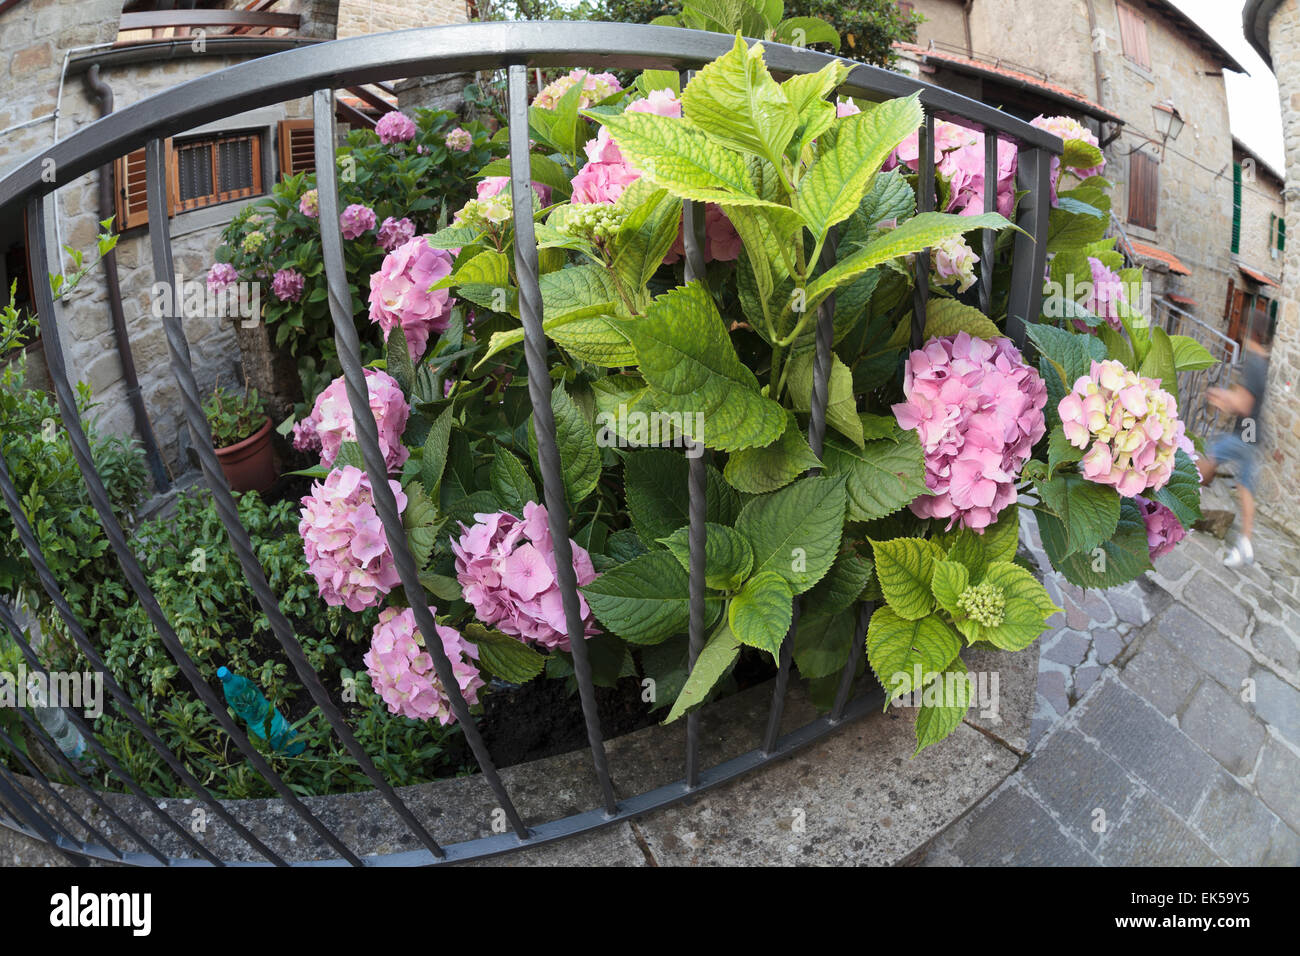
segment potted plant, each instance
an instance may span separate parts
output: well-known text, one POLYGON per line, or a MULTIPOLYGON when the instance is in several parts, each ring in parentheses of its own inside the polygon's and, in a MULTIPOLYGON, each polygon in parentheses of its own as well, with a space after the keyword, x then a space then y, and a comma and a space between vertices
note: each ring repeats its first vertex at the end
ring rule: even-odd
POLYGON ((215 450, 230 488, 235 491, 267 491, 277 478, 271 442, 271 423, 256 389, 250 389, 243 395, 232 394, 219 386, 213 390, 204 407, 215 450))

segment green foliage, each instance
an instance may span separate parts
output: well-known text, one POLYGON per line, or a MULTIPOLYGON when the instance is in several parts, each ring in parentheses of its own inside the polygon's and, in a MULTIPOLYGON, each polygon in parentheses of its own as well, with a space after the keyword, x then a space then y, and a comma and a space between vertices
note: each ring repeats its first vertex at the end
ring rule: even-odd
POLYGON ((233 394, 218 385, 213 391, 203 407, 215 448, 223 448, 231 446, 250 437, 263 427, 266 422, 265 405, 255 389, 249 389, 244 395, 233 394))

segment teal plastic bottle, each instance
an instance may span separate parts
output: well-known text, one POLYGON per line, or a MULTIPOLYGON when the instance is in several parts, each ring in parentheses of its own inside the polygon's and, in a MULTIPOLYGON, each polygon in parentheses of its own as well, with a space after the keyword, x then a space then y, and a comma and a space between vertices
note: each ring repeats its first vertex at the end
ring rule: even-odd
POLYGON ((243 677, 234 674, 224 666, 219 668, 217 674, 223 684, 224 694, 229 705, 245 722, 252 733, 257 737, 268 740, 274 750, 289 756, 297 756, 305 750, 305 742, 299 741, 285 745, 295 735, 284 716, 272 706, 255 684, 243 677), (269 738, 267 733, 268 713, 270 717, 270 729, 269 738))

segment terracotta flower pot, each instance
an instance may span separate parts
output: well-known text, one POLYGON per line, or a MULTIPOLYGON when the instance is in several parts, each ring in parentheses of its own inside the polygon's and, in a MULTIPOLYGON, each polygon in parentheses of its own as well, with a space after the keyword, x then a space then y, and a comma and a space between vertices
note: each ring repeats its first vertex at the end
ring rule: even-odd
POLYGON ((252 435, 236 444, 215 450, 230 488, 234 491, 254 491, 265 492, 274 484, 277 478, 271 441, 271 422, 269 417, 260 429, 252 435))

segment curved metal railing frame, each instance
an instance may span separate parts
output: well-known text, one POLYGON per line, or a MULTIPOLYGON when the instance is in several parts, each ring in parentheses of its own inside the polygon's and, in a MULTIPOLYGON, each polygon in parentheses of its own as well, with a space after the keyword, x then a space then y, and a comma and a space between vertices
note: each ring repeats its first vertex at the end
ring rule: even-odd
MULTIPOLYGON (((570 23, 471 23, 338 40, 241 64, 182 84, 82 128, 0 180, 0 219, 23 210, 30 253, 37 264, 51 261, 44 222, 48 197, 64 184, 144 146, 147 166, 149 233, 156 279, 177 294, 166 211, 163 139, 181 131, 261 106, 311 94, 329 311, 366 471, 406 597, 423 636, 436 634, 417 566, 408 549, 367 396, 338 223, 333 89, 396 78, 507 68, 512 192, 529 193, 527 69, 572 66, 690 71, 725 53, 734 42, 728 36, 664 27, 587 23, 580 32, 570 23)), ((850 699, 872 606, 864 604, 831 712, 784 736, 779 735, 799 606, 782 648, 762 747, 704 770, 699 765, 699 712, 688 715, 684 778, 628 799, 616 796, 595 705, 567 529, 570 521, 559 472, 533 218, 527 203, 515 207, 515 264, 543 492, 555 541, 558 576, 594 770, 601 790, 602 807, 528 827, 502 784, 438 639, 424 640, 487 784, 493 789, 512 831, 442 847, 377 771, 309 664, 258 562, 212 448, 176 300, 162 318, 186 421, 222 523, 273 633, 324 717, 379 792, 424 847, 381 856, 359 856, 313 814, 250 743, 184 650, 149 587, 124 531, 115 518, 81 426, 61 346, 54 297, 46 283, 37 283, 37 310, 57 405, 93 503, 121 568, 168 651, 238 748, 287 805, 338 854, 336 859, 296 862, 288 865, 418 865, 477 859, 571 836, 678 802, 784 756, 884 702, 878 687, 850 699)), ((69 708, 66 712, 107 768, 201 859, 168 857, 113 813, 83 781, 75 781, 144 851, 123 851, 105 840, 39 773, 33 775, 89 840, 74 833, 31 799, 9 771, 0 772, 1 822, 50 843, 68 856, 150 865, 287 865, 287 863, 231 816, 166 747, 114 680, 66 600, 20 507, 19 496, 0 456, 0 490, 45 591, 91 665, 104 672, 106 687, 119 710, 199 798, 264 860, 221 861, 144 794, 90 733, 89 723, 69 708)), ((1061 140, 986 105, 900 74, 852 63, 840 94, 876 101, 919 92, 926 120, 920 132, 921 183, 933 183, 933 143, 936 117, 986 133, 985 183, 997 182, 997 141, 1014 141, 1019 148, 1018 187, 1026 191, 1019 210, 1006 332, 1022 346, 1025 323, 1038 317, 1049 208, 1046 204, 1051 157, 1062 152, 1061 140)), ((690 457, 689 470, 689 666, 704 646, 705 457, 690 457)), ((833 330, 833 298, 819 305, 809 431, 810 445, 820 458, 826 421, 833 330)), ((767 65, 778 75, 815 72, 834 58, 805 49, 767 44, 767 65)), ((685 269, 688 282, 703 273, 699 232, 703 217, 694 202, 684 206, 685 269)), ((928 294, 929 252, 919 255, 911 341, 921 344, 928 294)), ((992 302, 993 231, 984 231, 979 299, 987 314, 992 302)), ((10 610, 0 601, 0 622, 38 669, 38 659, 10 610)), ((28 717, 26 725, 57 762, 62 755, 28 717)), ((917 197, 920 212, 934 209, 934 191, 924 188, 917 197)), ((997 190, 985 189, 985 209, 992 211, 997 190)))

